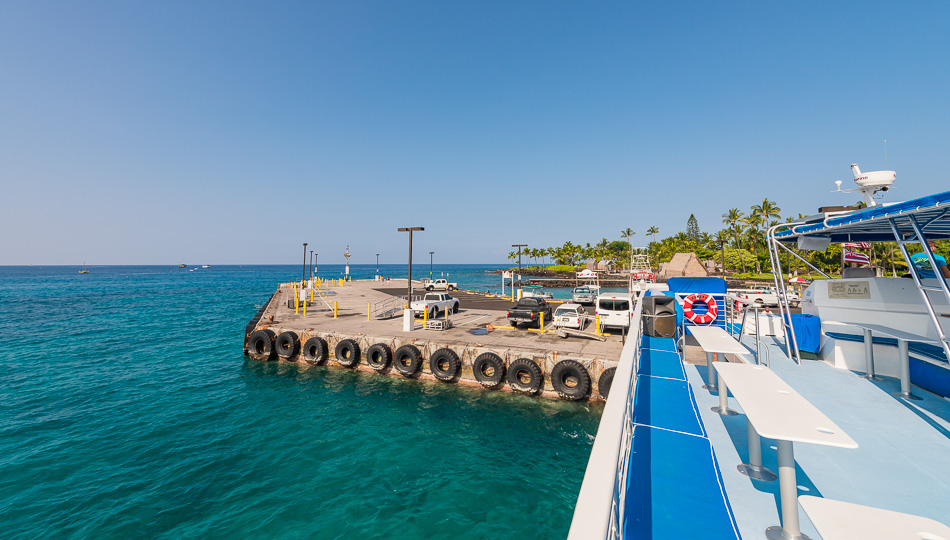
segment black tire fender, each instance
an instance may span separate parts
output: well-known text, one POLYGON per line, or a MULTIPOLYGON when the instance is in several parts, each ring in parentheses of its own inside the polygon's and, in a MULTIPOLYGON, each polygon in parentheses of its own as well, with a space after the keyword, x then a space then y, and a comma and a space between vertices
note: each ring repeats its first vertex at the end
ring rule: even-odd
POLYGON ((614 376, 616 371, 616 367, 612 367, 605 370, 598 379, 598 393, 606 400, 608 397, 614 376))
POLYGON ((260 329, 253 332, 248 340, 248 354, 253 360, 264 361, 271 360, 274 355, 275 348, 274 344, 275 340, 275 336, 274 332, 268 329, 260 329))
POLYGON ((532 395, 536 394, 541 390, 543 383, 543 373, 538 364, 533 361, 526 358, 519 358, 511 363, 508 369, 507 376, 508 384, 514 391, 525 394, 532 395))
POLYGON ((283 331, 276 338, 275 345, 276 353, 281 359, 288 360, 295 356, 298 353, 300 344, 299 339, 296 333, 291 331, 283 331))
POLYGON ((591 378, 584 366, 575 360, 562 360, 555 365, 551 372, 551 382, 553 387, 560 397, 571 400, 580 400, 587 396, 591 388, 591 378))
POLYGON ((454 350, 447 348, 443 348, 436 351, 430 356, 429 363, 430 370, 435 377, 441 381, 446 382, 453 380, 458 376, 461 370, 461 362, 457 354, 454 350))
POLYGON ((366 361, 369 366, 376 371, 379 372, 386 370, 390 365, 392 361, 392 353, 391 349, 387 344, 378 343, 373 345, 367 350, 366 357, 366 361))
POLYGON ((317 335, 308 339, 304 344, 301 351, 301 355, 306 362, 313 365, 319 365, 325 363, 328 357, 328 346, 326 341, 317 335))
POLYGON ((473 372, 476 379, 484 388, 493 388, 497 387, 503 383, 505 379, 505 368, 504 363, 500 357, 493 353, 487 352, 477 356, 473 363, 473 372))
POLYGON ((353 367, 359 364, 361 351, 358 344, 353 339, 343 339, 335 346, 335 356, 338 364, 344 367, 353 367))
POLYGON ((411 377, 419 371, 421 364, 421 355, 418 349, 412 345, 403 345, 396 350, 393 357, 393 366, 399 373, 407 377, 411 377))

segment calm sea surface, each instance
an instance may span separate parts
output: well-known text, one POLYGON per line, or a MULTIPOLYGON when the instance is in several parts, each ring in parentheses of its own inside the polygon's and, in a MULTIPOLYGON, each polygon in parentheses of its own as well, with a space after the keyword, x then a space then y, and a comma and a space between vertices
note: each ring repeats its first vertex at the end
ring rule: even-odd
MULTIPOLYGON (((244 326, 281 282, 299 278, 300 266, 219 266, 194 270, 165 267, 89 267, 90 274, 79 275, 77 267, 0 267, 0 536, 7 538, 237 538, 558 538, 565 537, 602 408, 352 372, 338 368, 250 362, 241 353, 244 326)), ((445 272, 465 288, 500 288, 500 278, 478 266, 436 265, 433 273, 445 272)), ((382 275, 405 276, 405 266, 380 266, 382 275)), ((338 277, 342 266, 320 265, 321 277, 338 277)), ((371 277, 376 265, 351 267, 355 277, 371 277)))

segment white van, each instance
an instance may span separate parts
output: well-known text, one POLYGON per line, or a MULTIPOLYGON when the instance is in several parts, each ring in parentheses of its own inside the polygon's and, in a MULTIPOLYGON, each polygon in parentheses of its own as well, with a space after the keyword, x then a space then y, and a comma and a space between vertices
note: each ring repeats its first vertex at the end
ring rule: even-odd
POLYGON ((601 327, 628 328, 630 325, 630 320, 634 310, 636 300, 633 293, 604 293, 597 297, 595 309, 595 313, 599 316, 601 327))

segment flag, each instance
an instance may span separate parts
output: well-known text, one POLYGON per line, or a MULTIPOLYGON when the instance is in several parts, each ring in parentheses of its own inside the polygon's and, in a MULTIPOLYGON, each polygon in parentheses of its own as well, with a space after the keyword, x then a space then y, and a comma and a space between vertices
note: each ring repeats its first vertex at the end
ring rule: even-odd
POLYGON ((844 249, 844 262, 849 263, 857 263, 862 264, 869 265, 870 259, 868 255, 859 253, 846 249, 844 249))
POLYGON ((845 248, 858 249, 871 249, 871 243, 861 242, 853 242, 851 243, 844 243, 841 245, 845 248))

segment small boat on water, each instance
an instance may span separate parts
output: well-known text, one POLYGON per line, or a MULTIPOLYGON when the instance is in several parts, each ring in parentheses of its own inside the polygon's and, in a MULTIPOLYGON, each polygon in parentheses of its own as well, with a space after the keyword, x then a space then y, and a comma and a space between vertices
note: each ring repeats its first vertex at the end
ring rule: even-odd
POLYGON ((78 273, 81 274, 86 274, 90 273, 86 268, 86 266, 84 262, 82 268, 78 273))
POLYGON ((209 266, 211 265, 202 265, 201 267, 206 269, 211 267, 209 266))
POLYGON ((181 264, 177 266, 180 268, 185 268, 188 266, 185 264, 181 264))
POLYGON ((526 285, 522 287, 522 297, 536 298, 549 299, 553 299, 553 294, 549 292, 544 291, 542 286, 538 285, 526 285))

